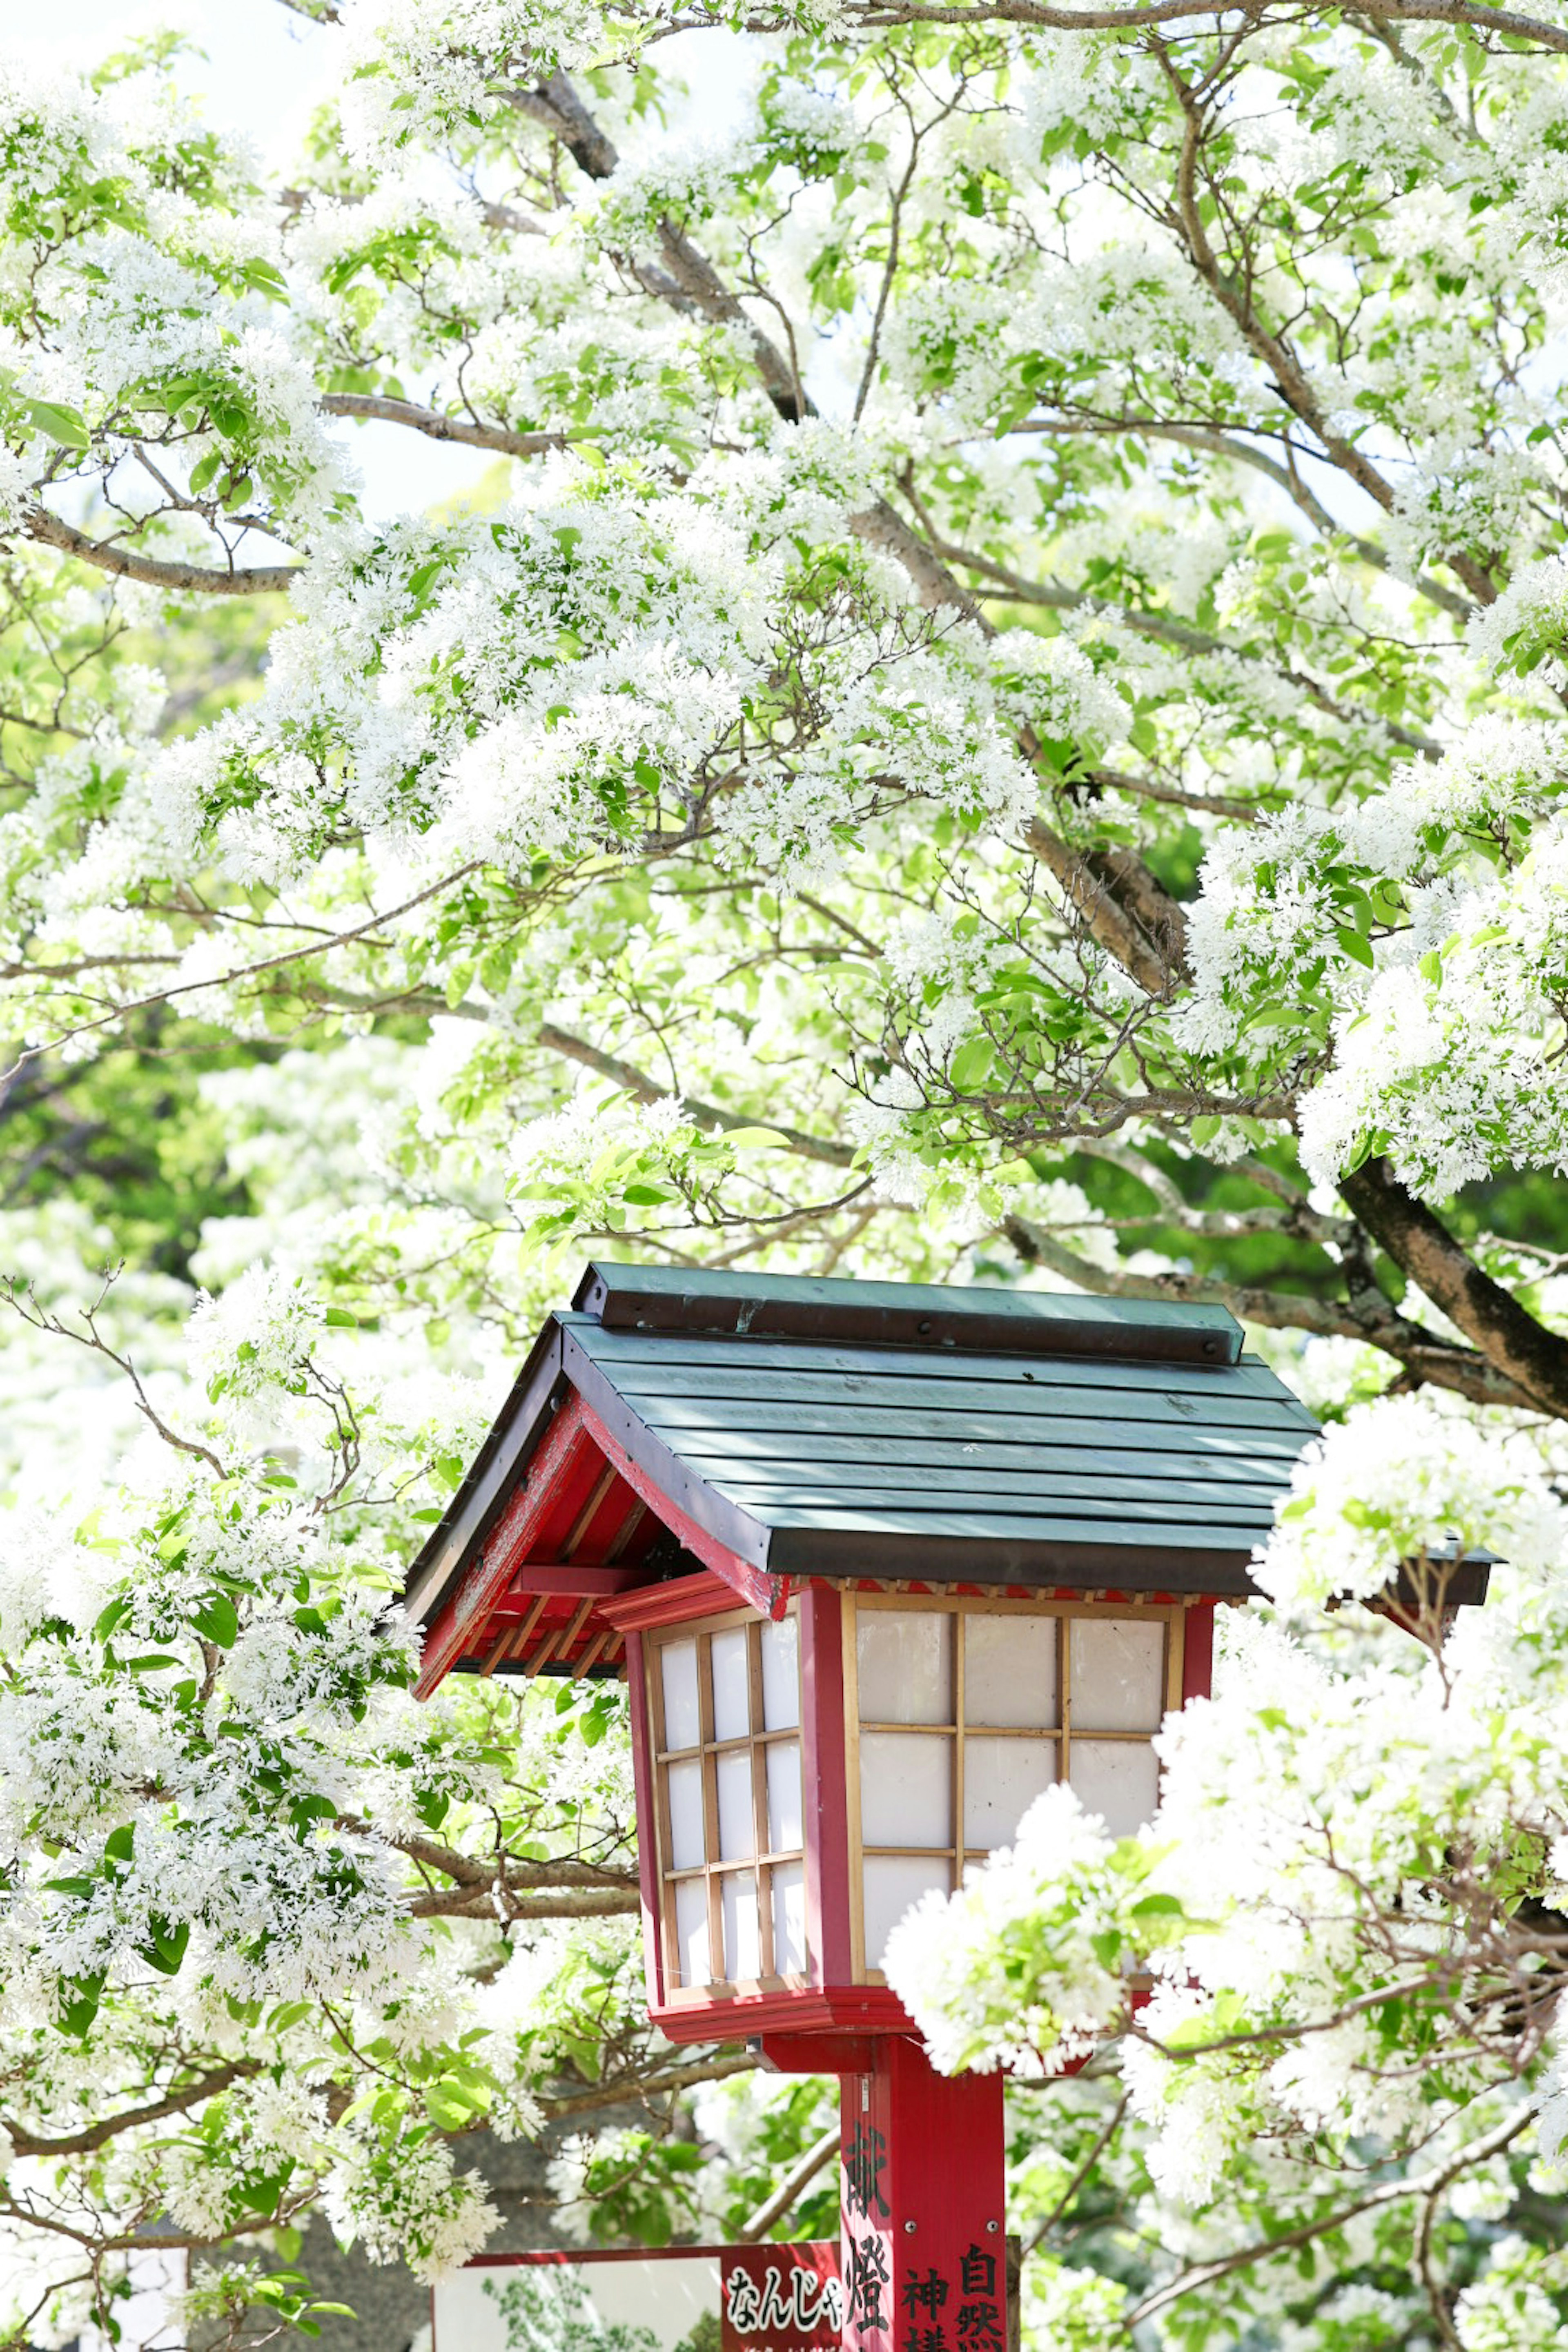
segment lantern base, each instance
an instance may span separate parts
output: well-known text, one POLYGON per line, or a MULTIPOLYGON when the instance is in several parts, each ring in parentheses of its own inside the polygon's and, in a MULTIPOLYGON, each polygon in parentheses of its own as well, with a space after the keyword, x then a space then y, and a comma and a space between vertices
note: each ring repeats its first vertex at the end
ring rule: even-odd
MULTIPOLYGON (((667 2039, 676 2042, 768 2040, 770 2048, 803 2035, 911 2035, 917 2031, 897 1995, 883 1986, 723 1990, 703 1988, 649 2006, 649 2017, 667 2039)), ((824 2071, 786 2065, 781 2057, 779 2071, 824 2071)), ((832 2064, 826 2071, 843 2071, 832 2064)))

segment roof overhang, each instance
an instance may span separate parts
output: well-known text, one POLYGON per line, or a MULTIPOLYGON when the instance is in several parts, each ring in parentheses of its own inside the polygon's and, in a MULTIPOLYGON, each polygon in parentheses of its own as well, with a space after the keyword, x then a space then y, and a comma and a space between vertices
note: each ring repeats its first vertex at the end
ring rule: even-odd
MULTIPOLYGON (((804 1579, 1038 1592, 1243 1598, 1256 1591, 1250 1567, 1297 1456, 1318 1426, 1268 1368, 1242 1355, 1240 1328, 1223 1309, 973 1289, 679 1272, 594 1264, 578 1283, 574 1309, 551 1316, 467 1476, 411 1570, 405 1606, 426 1633, 426 1688, 459 1664, 486 1672, 613 1672, 618 1662, 618 1624, 634 1593, 702 1571, 740 1601, 775 1614, 804 1579)), ((1475 1554, 1442 1564, 1444 1606, 1483 1599, 1489 1561, 1475 1554)), ((1394 1614, 1434 1588, 1405 1574, 1394 1614)))

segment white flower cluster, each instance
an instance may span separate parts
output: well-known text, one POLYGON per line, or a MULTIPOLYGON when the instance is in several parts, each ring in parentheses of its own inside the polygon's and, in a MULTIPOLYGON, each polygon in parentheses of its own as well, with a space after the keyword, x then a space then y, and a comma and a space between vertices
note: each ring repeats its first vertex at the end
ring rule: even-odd
POLYGON ((912 1908, 890 1937, 884 1963, 889 1979, 919 2022, 934 2063, 948 2072, 977 2061, 1037 2076, 1058 2073, 1088 2056, 1120 2011, 1127 1989, 1114 1958, 1128 1885, 1111 1867, 1112 1843, 1098 1818, 1086 1814, 1072 1790, 1058 1783, 1035 1801, 1024 1817, 1016 1841, 953 1896, 928 1895, 912 1908), (1026 1922, 1033 1968, 1022 1969, 1014 1939, 1026 1922), (1113 1958, 1103 1958, 1109 1929, 1113 1958))
POLYGON ((445 0, 434 10, 422 0, 367 0, 351 15, 341 102, 349 153, 360 164, 378 164, 416 142, 439 144, 458 127, 505 107, 504 86, 512 79, 544 80, 557 66, 571 68, 591 55, 600 34, 599 11, 584 0, 445 0))
POLYGON ((368 2136, 360 2151, 339 2164, 326 2185, 325 2205, 333 2227, 342 2243, 360 2242, 374 2260, 405 2260, 419 2278, 433 2282, 466 2262, 481 2248, 500 2215, 484 2196, 477 2175, 458 2172, 450 2146, 431 2134, 405 2138, 392 2152, 377 2148, 368 2136))
POLYGON ((1494 668, 1524 670, 1543 656, 1542 681, 1556 687, 1568 679, 1568 562, 1559 551, 1517 568, 1500 595, 1471 621, 1467 631, 1468 646, 1476 657, 1494 668))
POLYGON ((216 1298, 207 1295, 199 1298, 188 1328, 191 1370, 214 1399, 222 1392, 251 1397, 295 1385, 325 1325, 325 1310, 300 1281, 275 1265, 260 1265, 243 1275, 216 1298))
POLYGON ((1561 751, 1552 730, 1534 721, 1479 720, 1447 757, 1400 770, 1385 790, 1331 815, 1300 806, 1210 852, 1188 934, 1197 983, 1173 1022, 1178 1038, 1199 1055, 1252 1040, 1293 1052, 1317 1015, 1334 1049, 1326 1075, 1305 1093, 1300 1123, 1304 1154, 1313 1173, 1329 1181, 1375 1138, 1407 1180, 1447 1192, 1510 1161, 1560 1168, 1567 1103, 1557 1065, 1559 975, 1568 964, 1568 929, 1563 911, 1568 846, 1561 751), (1528 853, 1500 866, 1479 845, 1507 829, 1528 834, 1528 853), (1364 918, 1380 888, 1403 913, 1379 938, 1364 918))

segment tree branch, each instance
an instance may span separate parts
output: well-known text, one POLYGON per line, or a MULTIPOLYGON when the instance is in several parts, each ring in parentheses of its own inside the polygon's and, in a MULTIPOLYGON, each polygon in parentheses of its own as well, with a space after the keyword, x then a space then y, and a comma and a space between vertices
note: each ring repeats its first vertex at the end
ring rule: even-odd
MULTIPOLYGON (((1197 18, 1215 20, 1214 0, 1148 0, 1144 5, 1066 7, 1044 5, 1044 0, 982 0, 976 5, 945 5, 943 0, 874 0, 874 5, 853 7, 853 22, 870 26, 926 23, 963 26, 1013 23, 1061 30, 1136 30, 1197 18)), ((1477 4, 1477 0, 1357 0, 1357 15, 1391 23, 1458 25, 1485 36, 1496 34, 1524 41, 1568 56, 1568 29, 1516 12, 1477 4)), ((1298 10, 1271 9, 1267 12, 1274 22, 1294 15, 1309 19, 1329 13, 1310 1, 1298 10)), ((1253 24, 1266 14, 1257 0, 1232 13, 1253 24)))
MULTIPOLYGON (((637 1066, 548 1021, 535 1031, 535 1040, 542 1048, 606 1077, 640 1102, 649 1105, 677 1098, 677 1090, 652 1078, 637 1066)), ((680 1091, 678 1097, 697 1122, 728 1132, 764 1124, 799 1155, 837 1168, 850 1168, 856 1157, 853 1147, 778 1123, 764 1112, 733 1112, 680 1091)), ((416 987, 375 996, 327 984, 312 983, 309 992, 313 1001, 358 1012, 411 1012, 434 1017, 487 1022, 492 1017, 484 1005, 460 1003, 454 1006, 434 992, 416 987)))
POLYGON ((63 1338, 105 1358, 130 1381, 137 1406, 160 1439, 174 1450, 202 1462, 222 1481, 231 1475, 218 1455, 202 1442, 181 1436, 165 1423, 152 1402, 132 1360, 111 1347, 98 1331, 96 1316, 123 1265, 107 1269, 95 1304, 79 1313, 86 1328, 78 1332, 39 1305, 28 1286, 9 1276, 0 1279, 0 1301, 11 1307, 31 1328, 44 1335, 63 1338))
POLYGON ((317 404, 323 413, 335 416, 389 422, 413 429, 435 440, 451 442, 516 457, 528 457, 569 446, 578 436, 562 432, 515 433, 500 426, 474 423, 410 402, 382 395, 338 394, 323 395, 317 404))
POLYGON ((635 1890, 624 1893, 592 1889, 514 1892, 509 1885, 492 1885, 485 1890, 455 1889, 433 1891, 408 1903, 408 1916, 416 1918, 487 1918, 494 1921, 584 1919, 634 1916, 640 1910, 640 1897, 635 1890))
POLYGON ((238 2081, 248 2079, 262 2072, 262 2061, 248 2058, 226 2063, 150 2105, 123 2111, 75 2133, 53 2137, 29 2133, 15 2123, 5 2126, 18 2156, 54 2157, 93 2153, 123 2132, 177 2115, 183 2115, 209 2097, 217 2095, 238 2081))
MULTIPOLYGON (((1220 656, 1261 666, 1294 686, 1327 714, 1343 722, 1379 725, 1394 740, 1434 761, 1443 755, 1437 740, 1373 714, 1347 709, 1318 682, 1303 673, 1170 615, 1110 604, 1087 592, 1032 581, 994 560, 943 541, 921 516, 929 543, 942 560, 980 574, 1019 601, 1054 610, 1104 612, 1131 633, 1199 656, 1220 656)), ((1190 803, 1253 821, 1257 809, 1215 796, 1202 800, 1191 795, 1190 803)), ((1150 796, 1173 797, 1171 793, 1157 794, 1135 779, 1121 788, 1149 791, 1150 796)), ((1467 603, 1460 607, 1466 614, 1475 609, 1467 603)), ((1129 434, 1143 428, 1128 426, 1129 434)))
MULTIPOLYGON (((1129 853, 1080 852, 1073 848, 1037 814, 1023 828, 1026 845, 1052 875, 1092 936, 1152 999, 1165 998, 1184 970, 1184 922, 1179 908, 1142 862, 1129 853)), ((850 517, 850 528, 859 539, 900 562, 926 609, 952 609, 967 618, 990 640, 998 634, 971 594, 888 501, 879 499, 874 507, 850 517)), ((1038 746, 1030 730, 1023 730, 1019 746, 1032 761, 1038 758, 1038 746)))
POLYGON ((1376 1348, 1404 1366, 1415 1379, 1482 1404, 1530 1408, 1539 1400, 1499 1365, 1489 1350, 1473 1352, 1429 1332, 1405 1318, 1377 1290, 1343 1307, 1310 1295, 1237 1284, 1218 1276, 1181 1273, 1121 1273, 1094 1264, 1033 1221, 1016 1214, 1005 1219, 1001 1232, 1025 1263, 1045 1267, 1092 1296, 1153 1298, 1223 1305, 1240 1319, 1266 1328, 1298 1329, 1317 1337, 1349 1338, 1376 1348))
POLYGON ((1536 1320, 1506 1288, 1484 1272, 1428 1207, 1400 1183, 1386 1159, 1373 1158, 1338 1181, 1340 1193, 1369 1234, 1518 1391, 1520 1401, 1559 1417, 1568 1417, 1568 1341, 1536 1320))
POLYGON ((99 569, 150 585, 203 593, 237 596, 288 591, 301 568, 296 565, 237 567, 221 570, 176 560, 156 559, 136 553, 111 541, 98 541, 67 523, 42 506, 31 508, 24 519, 28 536, 99 569))
MULTIPOLYGON (((489 1889, 495 1885, 499 1872, 511 1887, 554 1886, 637 1892, 639 1883, 637 1870, 586 1863, 574 1858, 548 1859, 541 1862, 519 1861, 506 1854, 497 1859, 469 1856, 433 1837, 410 1833, 387 1841, 422 1867, 437 1872, 462 1887, 489 1889)), ((370 1824, 357 1816, 340 1814, 335 1817, 336 1825, 358 1834, 373 1834, 370 1824)))
POLYGON ((1253 825, 1266 811, 1267 803, 1250 803, 1236 801, 1224 794, 1190 792, 1151 776, 1137 776, 1099 765, 1088 772, 1089 781, 1100 790, 1110 790, 1164 805, 1177 806, 1202 814, 1224 816, 1238 824, 1253 825))
POLYGON ((394 908, 377 913, 353 929, 225 973, 176 985, 131 1001, 93 1020, 79 1024, 45 1043, 24 1049, 6 1071, 0 1073, 0 1086, 15 1076, 28 1065, 73 1038, 94 1034, 139 1011, 148 1010, 192 992, 234 985, 342 946, 405 914, 477 869, 481 861, 474 860, 443 877, 394 908))
POLYGON ((781 2183, 736 2231, 738 2243, 757 2242, 794 2206, 804 2189, 838 2152, 842 2128, 837 2122, 804 2153, 781 2183))
POLYGON ((747 2051, 726 2056, 721 2055, 670 2069, 656 2078, 633 2084, 604 2085, 540 2104, 551 2120, 614 2105, 623 2105, 679 2091, 755 2070, 760 2063, 747 2051))
MULTIPOLYGON (((1277 484, 1327 538, 1345 538, 1362 560, 1379 571, 1391 572, 1391 561, 1384 550, 1338 523, 1299 473, 1217 429, 1149 419, 1050 418, 1028 418, 1010 430, 1053 436, 1146 436, 1199 448, 1257 471, 1277 484)), ((1423 574, 1415 583, 1423 595, 1460 623, 1468 620, 1477 609, 1474 602, 1423 574)))
POLYGON ((1532 2105, 1430 2170, 1382 2186, 1347 2206, 1210 2263, 1199 2264, 1155 2290, 1124 2315, 1121 2324, 1129 2333, 1142 2322, 1173 2302, 1239 2269, 1293 2249, 1342 2227, 1360 2215, 1405 2199, 1438 2192, 1467 2169, 1479 2166, 1510 2145, 1533 2119, 1532 2105))
MULTIPOLYGON (((1159 52, 1171 88, 1184 112, 1185 126, 1177 173, 1174 207, 1165 209, 1165 219, 1183 243, 1191 268, 1270 376, 1279 396, 1308 429, 1335 466, 1386 513, 1395 507, 1395 493, 1382 471, 1372 463, 1357 442, 1337 430, 1325 414, 1309 375, 1288 342, 1267 325, 1254 308, 1250 282, 1222 265, 1204 225, 1197 183, 1200 154, 1206 128, 1205 105, 1176 72, 1163 49, 1159 52)), ((1444 559, 1479 604, 1490 605, 1498 591, 1482 564, 1461 553, 1447 551, 1444 559)))
MULTIPOLYGON (((634 270, 649 291, 690 308, 710 320, 735 328, 749 341, 760 377, 777 413, 788 422, 797 422, 814 411, 792 363, 750 316, 741 300, 679 225, 666 216, 658 222, 659 245, 669 278, 662 283, 657 273, 634 270)), ((558 71, 534 90, 513 90, 510 100, 517 109, 558 137, 586 176, 600 182, 612 176, 619 161, 617 151, 592 116, 566 75, 558 71)))
MULTIPOLYGON (((537 1034, 541 1045, 610 1078, 642 1103, 651 1104, 670 1099, 673 1089, 657 1083, 634 1066, 547 1022, 542 1024, 537 1034)), ((773 1119, 752 1113, 737 1113, 681 1095, 679 1098, 696 1120, 729 1131, 764 1124, 803 1156, 840 1168, 851 1166, 855 1156, 853 1148, 774 1123, 773 1119)))
MULTIPOLYGON (((1103 947, 1156 999, 1166 995, 1184 970, 1184 929, 1179 910, 1147 867, 1129 853, 1078 853, 1037 816, 1026 831, 1026 845, 1055 877, 1068 900, 1103 947)), ((814 412, 791 363, 751 320, 739 300, 679 227, 667 220, 660 223, 661 249, 676 284, 704 315, 738 326, 752 337, 759 373, 777 412, 792 423, 814 412)), ((884 499, 851 520, 851 527, 862 541, 893 555, 902 564, 927 609, 956 609, 989 636, 996 633, 973 599, 884 499)), ((533 91, 514 91, 511 102, 562 140, 586 175, 602 181, 615 172, 619 156, 563 74, 557 73, 533 91)), ((1021 740, 1026 758, 1037 759, 1037 747, 1026 732, 1021 740)))

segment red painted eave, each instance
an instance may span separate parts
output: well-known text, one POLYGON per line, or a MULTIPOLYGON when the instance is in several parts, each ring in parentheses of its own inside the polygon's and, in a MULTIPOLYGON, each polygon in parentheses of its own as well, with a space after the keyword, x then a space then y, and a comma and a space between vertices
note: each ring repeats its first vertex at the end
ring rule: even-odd
POLYGON ((658 1486, 581 1394, 570 1389, 558 1402, 485 1531, 444 1565, 439 1585, 426 1602, 425 1654, 416 1696, 427 1697, 451 1672, 582 1677, 626 1673, 623 1611, 637 1595, 677 1591, 702 1582, 710 1607, 742 1602, 781 1613, 788 1592, 696 1525, 658 1486), (683 1554, 701 1567, 696 1577, 668 1577, 668 1567, 683 1554))

